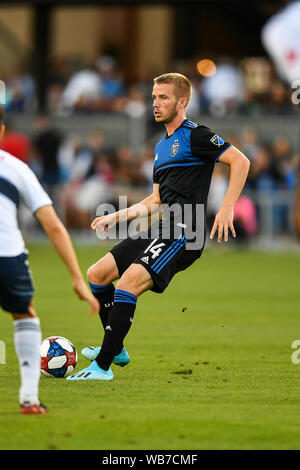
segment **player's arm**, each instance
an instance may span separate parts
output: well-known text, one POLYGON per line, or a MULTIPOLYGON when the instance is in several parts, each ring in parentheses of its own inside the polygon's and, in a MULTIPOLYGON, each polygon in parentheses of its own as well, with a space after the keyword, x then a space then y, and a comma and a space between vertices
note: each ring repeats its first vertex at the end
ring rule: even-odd
POLYGON ((223 152, 218 161, 230 166, 230 178, 228 188, 224 199, 222 205, 215 218, 214 224, 211 231, 210 238, 212 239, 218 230, 218 242, 220 243, 224 235, 224 242, 228 242, 228 229, 230 229, 233 236, 236 236, 233 224, 234 214, 234 205, 239 197, 246 181, 250 165, 250 162, 246 156, 233 146, 232 146, 223 152))
POLYGON ((83 278, 72 243, 71 239, 65 227, 57 215, 54 209, 51 205, 46 205, 36 210, 35 215, 37 219, 40 223, 55 249, 71 274, 73 282, 73 288, 80 299, 89 301, 90 307, 90 314, 99 311, 99 305, 97 300, 90 292, 83 278))
POLYGON ((132 220, 139 217, 145 217, 151 214, 154 214, 160 210, 161 200, 160 202, 159 188, 159 184, 153 184, 153 192, 148 197, 136 204, 128 208, 123 209, 112 214, 95 218, 90 226, 94 230, 106 231, 108 230, 118 223, 132 220))

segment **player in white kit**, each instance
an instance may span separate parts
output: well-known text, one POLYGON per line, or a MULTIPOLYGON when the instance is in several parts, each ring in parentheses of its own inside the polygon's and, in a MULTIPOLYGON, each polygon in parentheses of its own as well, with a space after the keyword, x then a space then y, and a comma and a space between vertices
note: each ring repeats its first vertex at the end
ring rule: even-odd
MULTIPOLYGON (((99 303, 90 292, 83 278, 70 237, 63 224, 57 216, 51 200, 38 181, 31 169, 24 163, 6 152, 0 150, 0 305, 2 309, 12 314, 14 322, 14 344, 20 367, 21 385, 19 392, 19 398, 22 414, 40 414, 47 413, 47 408, 39 402, 38 389, 40 373, 40 351, 41 337, 40 322, 38 318, 32 301, 34 290, 23 237, 17 223, 17 213, 20 200, 22 200, 35 216, 40 223, 71 275, 74 289, 79 298, 89 301, 91 313, 99 310, 99 303)), ((4 111, 0 105, 0 141, 4 135, 5 129, 3 122, 4 111)))

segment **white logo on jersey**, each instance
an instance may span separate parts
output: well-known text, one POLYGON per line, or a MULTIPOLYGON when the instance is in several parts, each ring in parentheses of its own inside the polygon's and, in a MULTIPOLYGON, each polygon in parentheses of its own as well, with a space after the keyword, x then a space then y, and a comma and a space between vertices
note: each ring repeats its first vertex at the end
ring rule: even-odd
POLYGON ((214 135, 210 140, 211 142, 219 147, 224 144, 224 142, 218 135, 214 135))
POLYGON ((149 256, 141 258, 141 261, 145 262, 147 265, 149 262, 149 256))
POLYGON ((171 157, 176 157, 174 156, 178 153, 179 147, 179 143, 177 139, 176 139, 173 144, 171 148, 171 157))

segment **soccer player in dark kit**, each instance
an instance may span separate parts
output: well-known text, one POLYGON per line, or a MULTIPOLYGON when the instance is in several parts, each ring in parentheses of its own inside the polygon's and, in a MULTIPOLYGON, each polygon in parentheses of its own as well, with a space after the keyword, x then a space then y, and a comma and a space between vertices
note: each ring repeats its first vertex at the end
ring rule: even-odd
POLYGON ((205 126, 196 124, 186 118, 185 110, 191 95, 191 84, 185 76, 177 73, 167 73, 154 79, 153 94, 153 107, 155 122, 165 124, 166 134, 156 145, 154 153, 153 193, 138 204, 111 214, 96 218, 92 223, 91 228, 100 232, 106 232, 117 224, 135 219, 141 214, 152 214, 153 208, 160 209, 163 217, 150 226, 145 236, 128 237, 117 244, 102 258, 88 270, 88 278, 92 292, 100 303, 100 316, 105 333, 101 347, 87 347, 82 350, 82 355, 92 361, 90 366, 67 378, 67 380, 113 380, 112 363, 123 367, 131 361, 123 342, 132 324, 138 297, 147 290, 159 293, 164 292, 173 276, 178 272, 186 269, 201 256, 205 241, 205 209, 213 170, 216 160, 230 166, 230 176, 228 188, 221 207, 217 214, 210 235, 212 239, 216 233, 218 241, 228 241, 229 230, 235 238, 234 221, 234 206, 244 186, 250 165, 249 160, 239 151, 205 126), (112 283, 118 279, 116 287, 112 283))

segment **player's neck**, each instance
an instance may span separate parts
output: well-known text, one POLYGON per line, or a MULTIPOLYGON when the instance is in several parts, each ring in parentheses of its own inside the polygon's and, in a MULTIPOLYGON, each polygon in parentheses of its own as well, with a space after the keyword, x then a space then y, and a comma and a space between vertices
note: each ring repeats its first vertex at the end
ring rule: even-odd
POLYGON ((166 129, 168 136, 170 136, 181 126, 182 122, 186 119, 186 115, 184 114, 179 114, 170 122, 165 124, 166 129))

